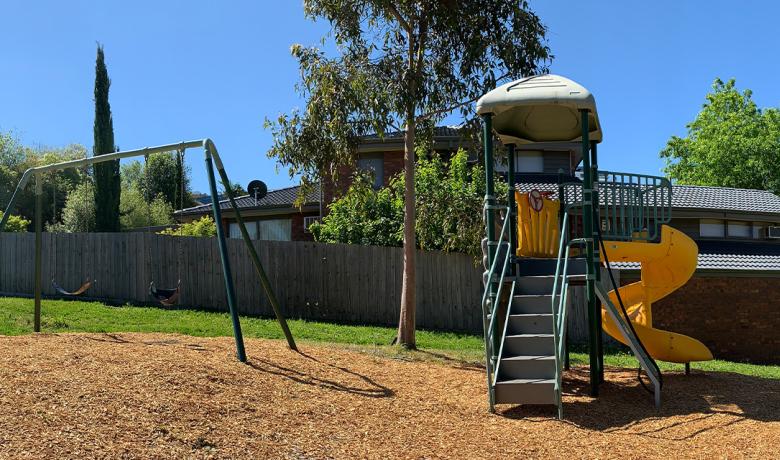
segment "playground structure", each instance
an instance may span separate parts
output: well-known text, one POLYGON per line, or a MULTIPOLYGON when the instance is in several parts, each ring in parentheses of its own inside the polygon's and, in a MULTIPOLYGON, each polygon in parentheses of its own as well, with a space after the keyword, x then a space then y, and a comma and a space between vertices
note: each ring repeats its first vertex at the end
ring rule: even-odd
POLYGON ((558 75, 539 75, 508 83, 487 93, 477 103, 477 111, 483 120, 484 158, 486 173, 485 218, 486 222, 485 287, 482 303, 489 407, 492 412, 495 404, 555 404, 562 418, 562 372, 569 355, 566 334, 568 289, 571 284, 585 284, 589 342, 590 394, 595 397, 604 378, 602 330, 629 347, 652 384, 656 407, 660 405, 663 377, 654 359, 686 364, 713 359, 709 349, 696 339, 652 327, 652 304, 687 283, 696 268, 698 248, 685 234, 666 225, 671 219, 671 184, 667 178, 598 170, 597 147, 603 137, 593 95, 581 85, 558 75), (566 142, 580 149, 582 157, 582 181, 559 174, 557 197, 545 196, 535 190, 525 194, 515 193, 515 149, 518 144, 541 144, 547 142, 566 142), (498 137, 507 149, 509 194, 501 205, 494 193, 494 135, 498 137), (617 286, 609 266, 615 262, 641 263, 641 281, 625 286, 617 286), (498 213, 507 216, 496 235, 498 213), (601 262, 607 267, 608 279, 601 279, 601 262))
MULTIPOLYGON (((41 332, 42 264, 42 187, 45 173, 72 168, 86 167, 100 163, 134 157, 147 156, 156 153, 176 151, 182 156, 188 148, 203 148, 205 157, 205 165, 209 182, 213 216, 216 223, 217 237, 225 286, 226 297, 231 318, 237 359, 243 363, 247 360, 241 328, 224 227, 221 224, 221 212, 214 169, 215 165, 226 195, 234 211, 243 241, 248 251, 264 291, 286 338, 289 348, 298 350, 258 255, 252 243, 235 199, 235 194, 215 145, 209 138, 196 140, 101 155, 30 168, 22 176, 6 208, 0 223, 0 233, 5 227, 6 223, 14 208, 21 191, 25 189, 31 179, 35 178, 35 246, 34 263, 35 267, 34 284, 34 332, 41 332)), ((164 305, 172 305, 178 296, 180 285, 173 289, 156 289, 152 282, 149 293, 164 305)), ((77 291, 68 291, 53 282, 56 291, 65 296, 75 296, 83 294, 90 286, 93 281, 87 280, 77 291)))

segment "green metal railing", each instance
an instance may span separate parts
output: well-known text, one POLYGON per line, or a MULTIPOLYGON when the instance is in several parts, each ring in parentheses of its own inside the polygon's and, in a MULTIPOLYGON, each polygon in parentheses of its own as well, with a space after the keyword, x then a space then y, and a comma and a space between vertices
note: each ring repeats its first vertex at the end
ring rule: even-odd
MULTIPOLYGON (((485 281, 484 291, 481 302, 483 317, 483 328, 485 343, 485 354, 487 381, 489 392, 489 408, 493 413, 495 402, 495 387, 498 376, 498 371, 508 317, 511 307, 507 304, 507 311, 501 335, 497 337, 496 332, 498 324, 496 320, 498 316, 502 292, 504 288, 511 258, 510 230, 511 214, 511 206, 506 206, 485 204, 484 209, 486 216, 490 213, 500 210, 506 210, 505 218, 497 241, 491 243, 497 248, 494 252, 488 246, 486 253, 495 255, 492 260, 485 281)), ((515 290, 515 282, 512 281, 509 294, 510 304, 515 290)))
MULTIPOLYGON (((604 240, 630 241, 634 240, 653 241, 659 239, 661 225, 669 223, 671 218, 671 203, 672 195, 671 182, 665 177, 606 171, 599 171, 594 186, 598 193, 598 214, 604 240)), ((566 182, 559 185, 559 198, 562 204, 562 210, 566 205, 581 203, 582 197, 582 182, 566 182)))
POLYGON ((659 239, 661 225, 669 222, 671 218, 671 182, 663 177, 605 171, 598 171, 598 185, 602 233, 605 240, 642 240, 653 241, 659 239))
POLYGON ((556 402, 558 409, 558 418, 562 419, 563 414, 562 401, 562 379, 566 340, 567 307, 569 280, 568 271, 571 246, 587 243, 587 238, 568 239, 568 224, 571 207, 564 209, 561 228, 562 228, 555 274, 551 303, 554 333, 553 331, 555 358, 555 380, 556 402))

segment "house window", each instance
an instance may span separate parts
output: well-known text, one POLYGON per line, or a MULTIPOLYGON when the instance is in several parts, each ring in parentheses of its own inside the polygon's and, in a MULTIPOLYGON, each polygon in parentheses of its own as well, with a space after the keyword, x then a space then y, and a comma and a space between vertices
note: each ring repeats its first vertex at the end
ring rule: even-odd
POLYGON ((517 173, 544 173, 544 158, 541 152, 517 152, 515 159, 515 169, 517 173))
POLYGON ((729 221, 728 224, 728 237, 747 238, 751 238, 751 227, 749 222, 729 221))
POLYGON ((380 189, 383 185, 383 158, 382 154, 375 154, 373 155, 365 155, 358 159, 357 165, 359 170, 372 174, 373 178, 373 185, 374 189, 380 189))
POLYGON ((306 216, 305 215, 303 225, 304 223, 304 232, 307 233, 311 233, 309 229, 310 225, 315 222, 319 222, 322 218, 319 216, 306 216))
POLYGON ((268 220, 262 220, 258 221, 258 239, 262 240, 285 241, 291 241, 291 219, 270 219, 268 220))
POLYGON ((767 224, 763 222, 753 222, 752 231, 752 237, 755 239, 764 239, 766 236, 766 230, 767 224))
MULTIPOLYGON (((245 222, 245 226, 251 240, 257 240, 257 222, 245 222)), ((229 230, 229 237, 231 238, 238 239, 242 238, 240 231, 239 225, 236 223, 230 223, 229 230)))
MULTIPOLYGON (((542 152, 538 151, 516 151, 515 156, 515 174, 532 173, 544 173, 544 157, 542 152)), ((506 159, 496 159, 494 167, 494 171, 498 173, 507 173, 508 171, 507 163, 506 159)))
POLYGON ((724 224, 722 220, 710 219, 700 219, 700 237, 716 237, 723 238, 725 234, 724 224))

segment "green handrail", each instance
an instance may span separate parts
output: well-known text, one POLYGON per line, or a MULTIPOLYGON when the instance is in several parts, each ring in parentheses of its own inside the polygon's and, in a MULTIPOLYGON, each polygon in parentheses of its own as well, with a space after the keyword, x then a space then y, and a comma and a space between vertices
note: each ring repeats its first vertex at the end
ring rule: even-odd
MULTIPOLYGON (((505 208, 507 212, 501 231, 495 244, 497 248, 496 255, 500 253, 500 248, 505 247, 506 249, 501 266, 500 275, 498 281, 498 289, 493 295, 490 285, 495 282, 494 278, 500 257, 496 256, 492 261, 486 277, 485 288, 481 302, 483 314, 483 330, 485 341, 486 373, 489 396, 489 408, 492 413, 495 405, 494 390, 498 366, 493 362, 497 360, 494 344, 497 311, 511 256, 511 246, 508 240, 509 218, 510 206, 491 205, 487 204, 483 207, 485 213, 505 208), (490 322, 486 321, 490 314, 490 322)), ((514 291, 514 282, 511 290, 514 291)))

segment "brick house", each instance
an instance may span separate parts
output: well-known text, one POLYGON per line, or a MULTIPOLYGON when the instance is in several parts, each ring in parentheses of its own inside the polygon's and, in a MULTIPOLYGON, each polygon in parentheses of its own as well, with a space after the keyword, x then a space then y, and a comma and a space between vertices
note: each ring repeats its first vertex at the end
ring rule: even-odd
MULTIPOLYGON (((375 181, 373 186, 377 189, 388 185, 391 178, 403 171, 404 161, 404 136, 402 132, 388 133, 383 139, 376 136, 367 136, 362 139, 358 149, 358 158, 356 164, 349 166, 342 166, 338 171, 338 181, 334 181, 329 178, 323 178, 323 211, 327 214, 327 205, 331 203, 349 188, 354 170, 361 170, 373 173, 375 181)), ((469 145, 457 128, 453 127, 438 127, 434 129, 433 149, 445 157, 454 153, 460 147, 469 145)))
MULTIPOLYGON (((267 192, 266 196, 261 199, 256 200, 250 195, 239 196, 236 200, 250 235, 252 239, 261 240, 294 241, 312 241, 313 237, 308 230, 308 225, 319 218, 320 212, 320 190, 317 185, 307 196, 304 205, 298 209, 294 204, 300 190, 300 186, 293 186, 267 192)), ((241 238, 240 232, 230 203, 226 199, 220 201, 223 228, 231 238, 241 238)), ((174 215, 176 220, 183 223, 190 222, 212 213, 211 204, 205 204, 176 211, 174 215)))

